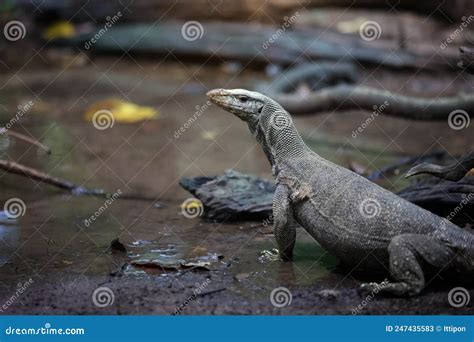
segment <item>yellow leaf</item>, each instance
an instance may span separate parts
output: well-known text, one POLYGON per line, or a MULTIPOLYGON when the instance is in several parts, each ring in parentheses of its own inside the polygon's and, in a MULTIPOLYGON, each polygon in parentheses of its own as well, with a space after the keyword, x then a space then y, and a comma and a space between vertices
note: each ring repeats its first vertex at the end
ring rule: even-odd
POLYGON ((145 106, 140 106, 136 104, 116 99, 109 99, 101 101, 95 103, 89 107, 85 114, 85 119, 89 121, 94 121, 94 114, 105 112, 111 113, 113 122, 114 121, 125 123, 132 123, 156 118, 158 116, 158 112, 154 108, 145 106))
POLYGON ((49 26, 43 33, 43 37, 46 39, 71 38, 74 37, 75 33, 75 29, 74 25, 67 21, 59 21, 49 26))

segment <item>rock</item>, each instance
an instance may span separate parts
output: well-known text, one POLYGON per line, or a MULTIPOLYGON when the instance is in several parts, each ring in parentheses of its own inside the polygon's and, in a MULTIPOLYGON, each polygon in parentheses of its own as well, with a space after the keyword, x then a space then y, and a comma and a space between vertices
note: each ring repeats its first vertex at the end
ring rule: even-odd
POLYGON ((271 216, 272 208, 272 199, 275 187, 273 181, 269 181, 252 175, 245 174, 232 170, 227 170, 224 175, 212 177, 183 178, 180 182, 181 186, 192 194, 202 202, 204 206, 204 216, 209 219, 220 221, 257 220, 262 220, 271 216))

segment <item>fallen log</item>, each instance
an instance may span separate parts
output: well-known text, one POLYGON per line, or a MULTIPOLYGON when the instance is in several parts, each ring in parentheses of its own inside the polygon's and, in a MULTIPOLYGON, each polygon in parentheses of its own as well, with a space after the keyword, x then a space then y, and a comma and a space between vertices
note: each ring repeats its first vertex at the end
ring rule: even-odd
POLYGON ((471 0, 457 0, 447 1, 443 0, 425 1, 399 0, 394 2, 375 0, 301 0, 297 1, 291 0, 256 0, 246 1, 224 0, 162 0, 136 0, 127 2, 112 0, 92 1, 88 0, 42 1, 35 3, 31 0, 16 0, 25 10, 43 17, 49 14, 55 17, 59 14, 65 19, 73 18, 77 20, 88 20, 92 19, 96 22, 102 22, 106 16, 119 11, 124 13, 124 20, 133 22, 154 21, 162 17, 192 20, 213 19, 239 20, 243 21, 254 20, 272 22, 272 18, 276 18, 291 14, 293 11, 325 7, 385 9, 390 10, 408 10, 426 15, 436 15, 442 20, 450 19, 457 20, 462 16, 473 12, 474 6, 471 0))
POLYGON ((285 65, 292 65, 298 60, 332 60, 340 62, 351 62, 356 61, 360 63, 397 68, 423 68, 433 70, 447 67, 446 59, 437 58, 430 58, 428 62, 426 57, 403 51, 394 51, 386 49, 375 48, 361 39, 353 38, 349 41, 347 36, 343 36, 344 46, 337 42, 315 39, 314 33, 297 31, 285 28, 249 23, 207 22, 200 23, 194 22, 162 22, 150 24, 145 23, 137 24, 117 24, 102 32, 99 38, 95 39, 95 33, 80 36, 68 41, 58 41, 57 44, 75 45, 95 52, 140 53, 183 56, 221 59, 240 60, 246 62, 275 63, 285 65))

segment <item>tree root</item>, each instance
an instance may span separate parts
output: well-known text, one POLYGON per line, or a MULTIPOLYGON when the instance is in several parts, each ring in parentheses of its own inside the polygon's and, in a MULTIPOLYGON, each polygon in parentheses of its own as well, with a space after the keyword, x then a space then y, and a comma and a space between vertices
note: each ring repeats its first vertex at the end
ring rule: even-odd
POLYGON ((474 114, 474 94, 461 94, 457 96, 434 99, 413 97, 409 96, 395 94, 388 91, 362 86, 347 85, 343 84, 313 92, 306 96, 302 96, 286 94, 279 94, 272 97, 278 102, 291 114, 307 114, 323 112, 329 112, 335 110, 364 110, 380 114, 413 120, 421 120, 442 121, 447 120, 451 112, 461 109, 467 112, 470 117, 474 114))
POLYGON ((357 70, 354 64, 341 62, 340 63, 322 62, 308 62, 294 67, 285 72, 279 77, 271 83, 269 91, 273 94, 287 93, 291 93, 298 90, 297 87, 303 83, 312 91, 320 90, 324 88, 342 83, 353 84, 357 81, 357 70))
POLYGON ((406 157, 402 159, 396 163, 382 167, 380 169, 373 172, 367 176, 367 179, 374 181, 383 177, 387 174, 393 173, 397 170, 404 166, 411 165, 416 162, 419 162, 425 160, 430 160, 440 158, 444 156, 446 152, 440 151, 436 151, 420 156, 406 157))
POLYGON ((462 179, 470 170, 474 168, 474 151, 471 151, 455 162, 446 166, 442 166, 434 164, 426 163, 422 163, 411 168, 406 174, 406 178, 421 174, 429 174, 442 179, 453 181, 458 181, 462 179))

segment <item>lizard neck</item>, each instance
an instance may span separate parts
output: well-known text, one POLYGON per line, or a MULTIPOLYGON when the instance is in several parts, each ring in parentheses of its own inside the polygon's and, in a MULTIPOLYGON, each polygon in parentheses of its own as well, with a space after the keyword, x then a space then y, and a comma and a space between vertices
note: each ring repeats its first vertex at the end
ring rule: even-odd
POLYGON ((289 114, 280 106, 276 102, 270 105, 266 105, 261 119, 259 123, 259 127, 257 135, 257 139, 260 143, 272 167, 272 171, 275 176, 281 171, 283 164, 293 159, 304 157, 310 151, 304 142, 293 123, 289 114))

